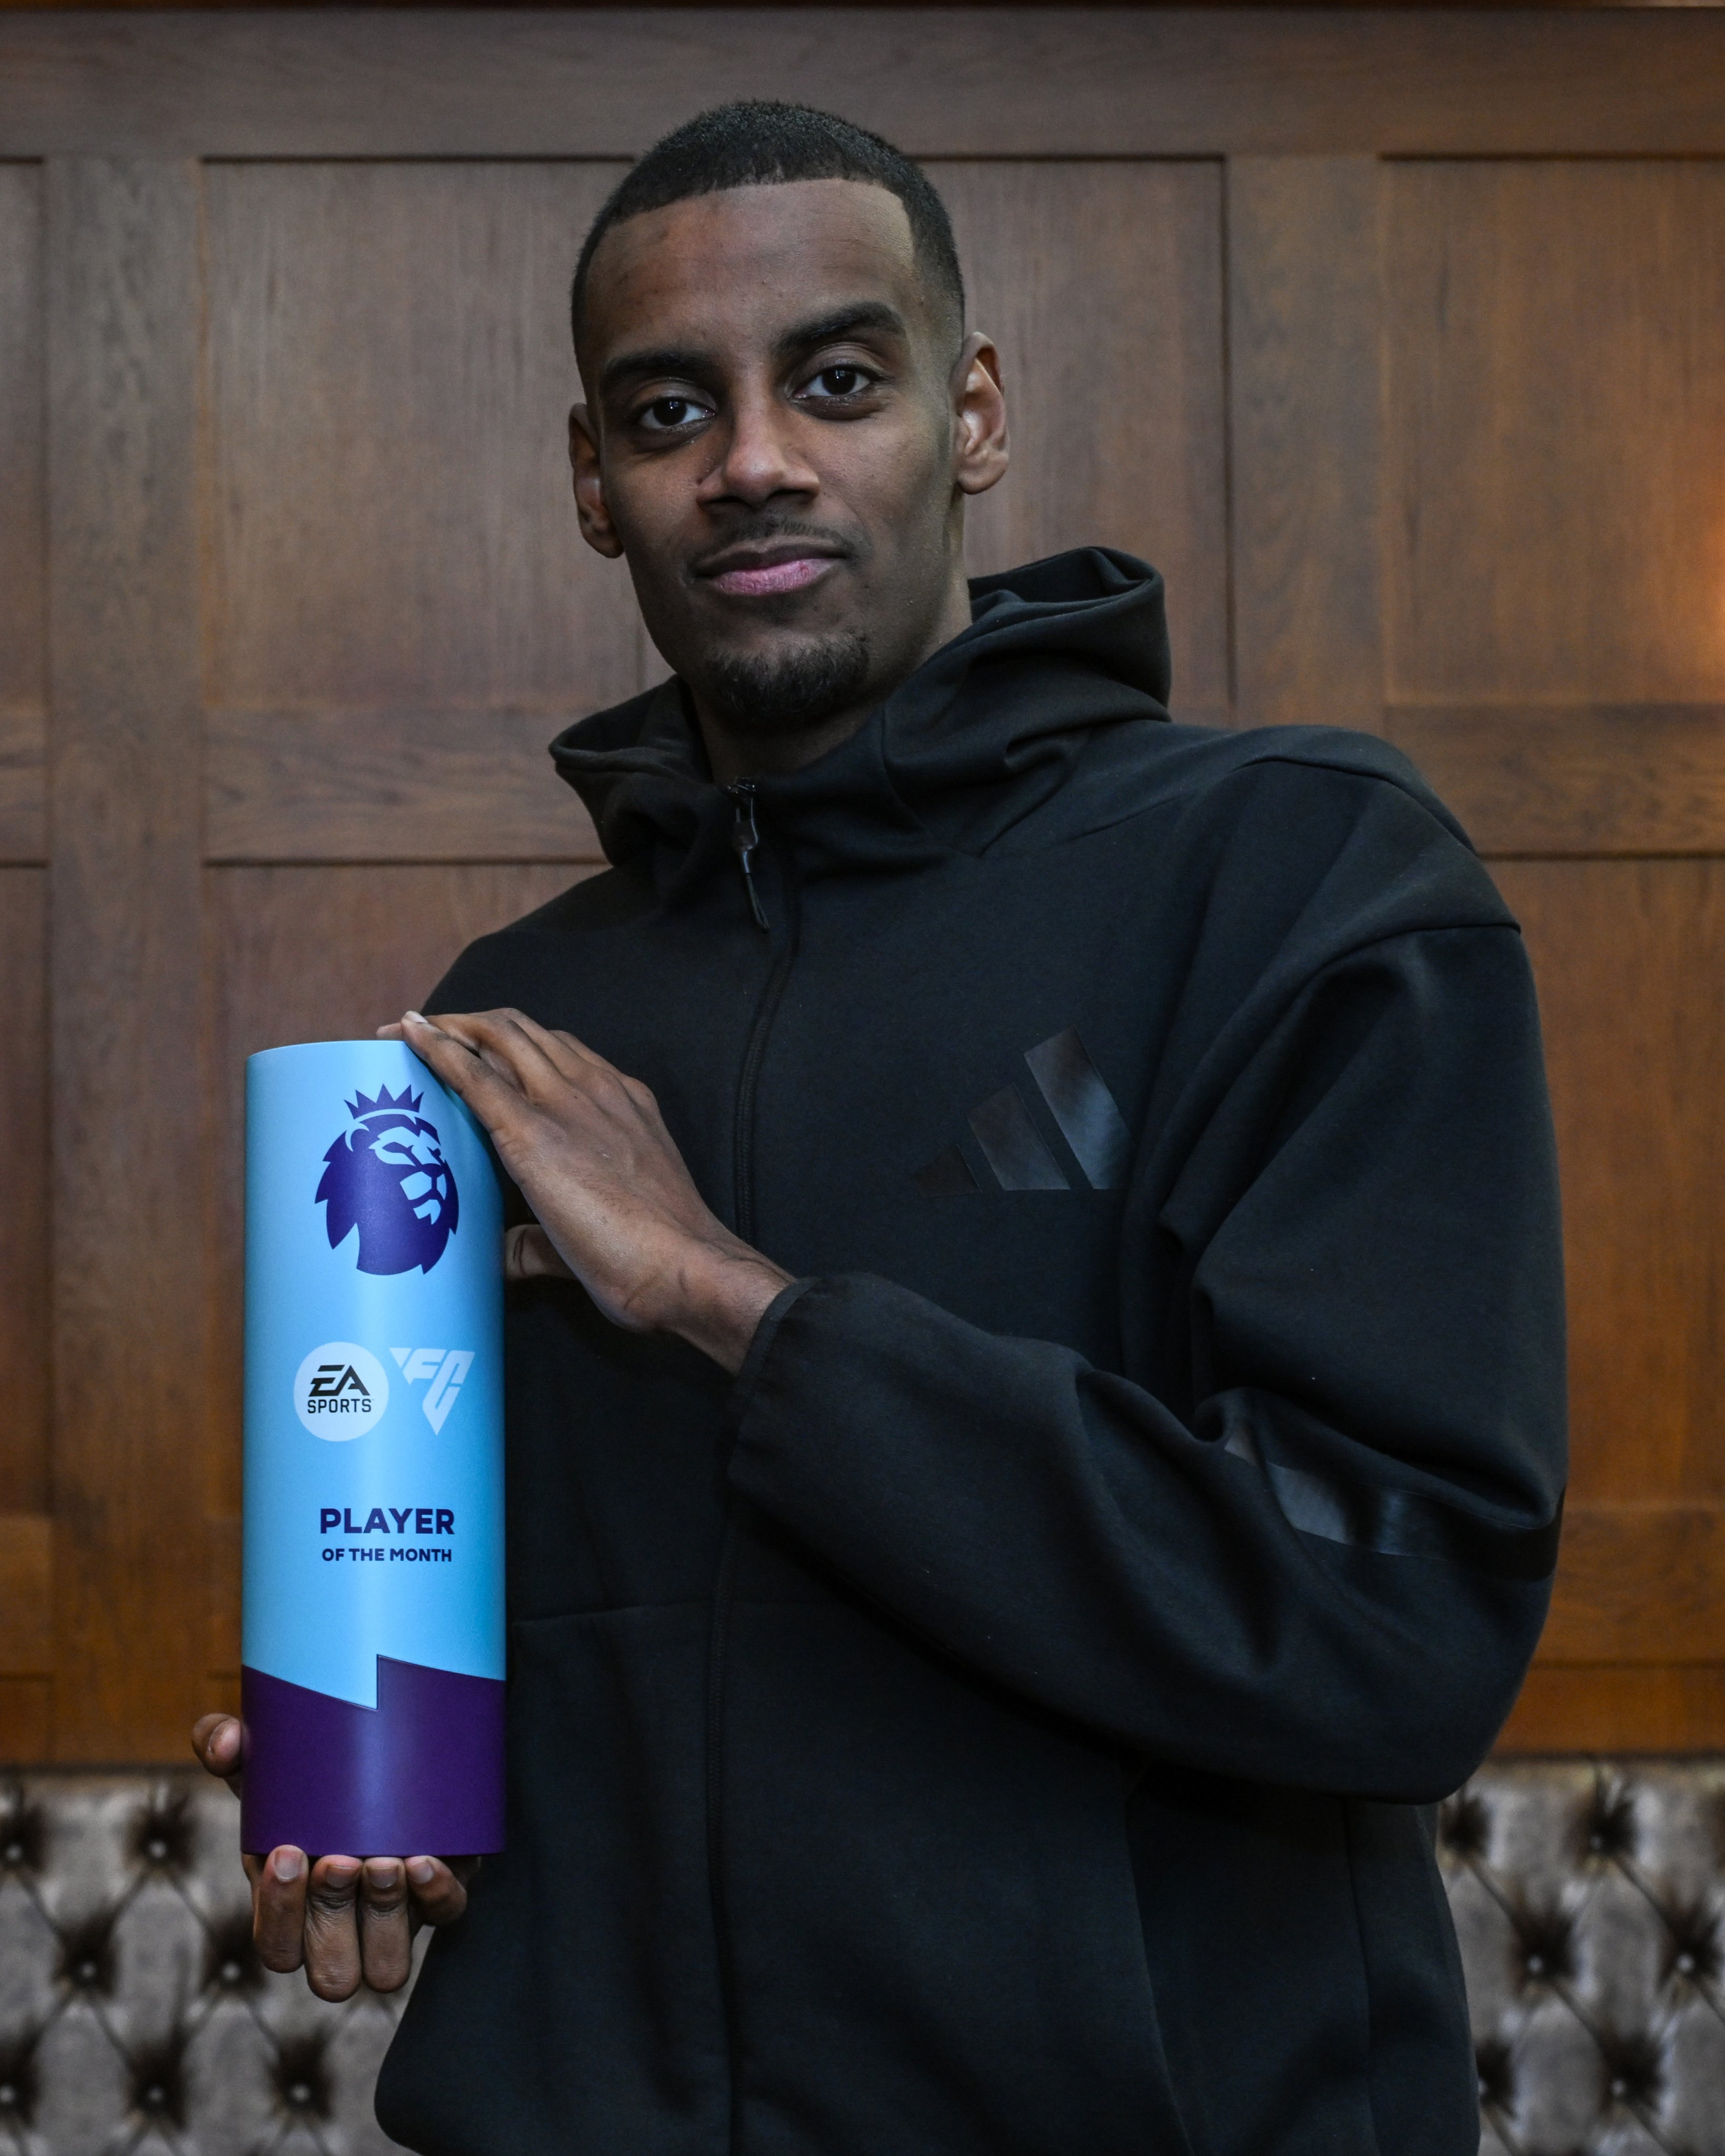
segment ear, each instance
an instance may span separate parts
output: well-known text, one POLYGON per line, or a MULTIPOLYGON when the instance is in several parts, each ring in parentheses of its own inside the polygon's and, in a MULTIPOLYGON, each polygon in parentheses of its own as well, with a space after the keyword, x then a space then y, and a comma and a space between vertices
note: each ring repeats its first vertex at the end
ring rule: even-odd
POLYGON ((999 355, 989 337, 974 331, 967 337, 953 370, 955 483, 963 494, 979 495, 996 485, 1007 471, 1011 452, 999 355))
POLYGON ((568 441, 573 490, 581 532, 588 545, 607 558, 620 557, 624 549, 605 501, 597 429, 588 406, 578 403, 569 410, 568 441))

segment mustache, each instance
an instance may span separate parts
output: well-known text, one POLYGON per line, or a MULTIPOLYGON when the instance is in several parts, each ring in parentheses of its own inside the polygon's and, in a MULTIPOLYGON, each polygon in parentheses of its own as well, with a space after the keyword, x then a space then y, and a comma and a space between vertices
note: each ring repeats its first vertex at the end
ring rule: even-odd
POLYGON ((804 539, 819 545, 824 552, 845 559, 853 558, 856 552, 854 543, 834 530, 808 521, 776 515, 752 517, 733 526, 723 538, 692 559, 691 567, 698 575, 740 548, 764 547, 804 539))

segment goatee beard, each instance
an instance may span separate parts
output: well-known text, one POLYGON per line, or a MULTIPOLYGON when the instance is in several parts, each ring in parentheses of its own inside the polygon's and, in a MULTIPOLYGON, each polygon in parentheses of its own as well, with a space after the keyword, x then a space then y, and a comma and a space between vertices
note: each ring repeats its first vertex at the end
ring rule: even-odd
POLYGON ((739 734, 783 737, 813 730, 855 704, 865 690, 870 670, 869 640, 861 632, 849 632, 823 639, 798 641, 778 652, 747 656, 721 656, 711 662, 705 687, 716 716, 739 734))

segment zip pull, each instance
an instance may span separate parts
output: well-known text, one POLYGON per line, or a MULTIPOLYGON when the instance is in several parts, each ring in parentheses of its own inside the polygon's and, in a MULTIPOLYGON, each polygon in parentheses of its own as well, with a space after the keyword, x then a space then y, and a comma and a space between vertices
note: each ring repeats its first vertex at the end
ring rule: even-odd
POLYGON ((732 842, 737 855, 753 919, 760 930, 771 932, 754 875, 752 858, 760 844, 755 811, 755 787, 752 781, 742 780, 727 788, 735 804, 736 814, 732 842))

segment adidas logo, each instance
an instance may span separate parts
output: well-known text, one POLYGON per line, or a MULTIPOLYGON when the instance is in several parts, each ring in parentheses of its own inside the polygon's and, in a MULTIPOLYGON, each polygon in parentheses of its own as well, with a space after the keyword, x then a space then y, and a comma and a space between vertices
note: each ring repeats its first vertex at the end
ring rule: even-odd
MULTIPOLYGON (((1123 1183, 1132 1144, 1125 1119, 1075 1029, 1070 1028, 1024 1053, 1022 1060, 1088 1187, 1113 1189, 1123 1183)), ((1004 1191, 1067 1190, 1074 1186, 1040 1130, 1019 1083, 1009 1083, 977 1107, 967 1119, 978 1148, 994 1180, 1004 1191)), ((913 1179, 923 1194, 932 1197, 972 1194, 983 1187, 966 1152, 954 1142, 915 1173, 913 1179)))

